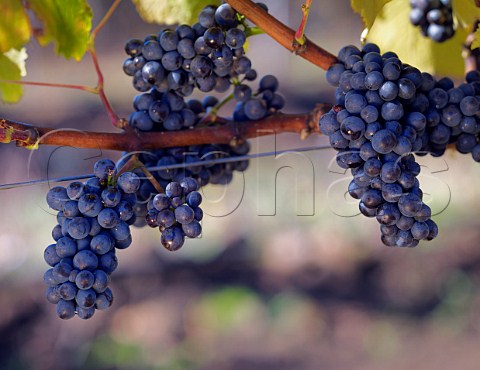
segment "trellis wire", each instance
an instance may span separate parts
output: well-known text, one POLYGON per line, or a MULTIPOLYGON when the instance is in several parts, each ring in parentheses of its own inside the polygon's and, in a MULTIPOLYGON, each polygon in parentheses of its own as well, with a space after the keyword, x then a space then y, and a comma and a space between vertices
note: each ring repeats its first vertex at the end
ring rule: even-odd
MULTIPOLYGON (((248 155, 221 158, 208 160, 204 160, 188 163, 180 163, 172 165, 157 166, 153 167, 148 167, 148 171, 157 171, 174 169, 218 164, 227 163, 266 157, 289 153, 306 152, 319 150, 330 149, 330 146, 316 146, 312 147, 308 147, 292 149, 277 151, 265 152, 248 155)), ((58 183, 68 181, 73 181, 87 179, 93 177, 93 174, 83 174, 85 175, 70 176, 48 179, 41 179, 0 185, 0 190, 6 190, 16 188, 53 183, 58 183)))

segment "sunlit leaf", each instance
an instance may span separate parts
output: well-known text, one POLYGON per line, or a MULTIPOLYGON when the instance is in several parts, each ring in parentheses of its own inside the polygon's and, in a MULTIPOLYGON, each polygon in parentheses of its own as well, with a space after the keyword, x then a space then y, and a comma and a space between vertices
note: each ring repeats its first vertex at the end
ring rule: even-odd
POLYGON ((364 23, 366 28, 370 28, 374 22, 384 5, 393 0, 351 0, 351 6, 354 11, 360 14, 364 23))
POLYGON ((452 5, 454 12, 455 17, 458 22, 458 25, 463 28, 467 28, 472 27, 476 19, 480 18, 480 8, 477 7, 474 0, 453 0, 452 5))
POLYGON ((384 52, 390 50, 397 53, 401 60, 418 68, 423 71, 433 73, 439 75, 447 75, 457 77, 464 75, 464 62, 461 54, 463 45, 468 34, 469 30, 458 27, 453 38, 443 43, 437 43, 428 38, 423 36, 418 28, 410 24, 409 15, 410 8, 404 0, 393 0, 383 6, 377 16, 367 35, 367 41, 375 43, 379 45, 384 52))
POLYGON ((42 46, 54 41, 56 45, 56 52, 67 58, 74 58, 79 61, 82 58, 86 51, 92 23, 93 12, 86 0, 27 0, 36 17, 43 23, 43 33, 37 37, 42 46))
POLYGON ((28 18, 26 14, 21 0, 0 0, 0 12, 1 16, 0 27, 0 53, 4 53, 13 48, 19 49, 27 43, 30 37, 30 28, 28 18))
MULTIPOLYGON (((0 57, 0 80, 20 80, 21 76, 21 71, 18 65, 13 61, 6 56, 2 54, 0 57)), ((21 97, 23 93, 23 87, 20 85, 0 82, 0 93, 2 101, 6 103, 14 103, 18 102, 21 97)))
POLYGON ((178 23, 181 24, 192 24, 196 22, 196 19, 200 11, 207 5, 213 4, 218 5, 222 2, 218 0, 132 0, 136 6, 139 14, 145 21, 150 23, 167 24, 169 25, 178 23))
POLYGON ((19 50, 15 49, 11 49, 7 52, 3 54, 17 65, 20 70, 21 74, 22 77, 26 76, 26 59, 28 58, 28 54, 27 53, 26 48, 23 48, 19 50))

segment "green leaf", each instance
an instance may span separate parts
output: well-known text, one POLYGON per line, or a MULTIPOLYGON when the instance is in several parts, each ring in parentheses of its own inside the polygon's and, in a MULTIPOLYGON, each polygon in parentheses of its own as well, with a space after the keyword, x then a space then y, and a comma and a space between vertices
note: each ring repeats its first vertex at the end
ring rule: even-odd
MULTIPOLYGON (((0 54, 0 80, 12 80, 16 81, 20 80, 21 76, 21 70, 17 64, 4 54, 0 54)), ((23 93, 23 87, 17 84, 7 83, 0 82, 0 93, 2 101, 6 103, 15 103, 19 101, 23 93)))
POLYGON ((384 5, 388 3, 393 0, 371 0, 367 1, 363 0, 351 0, 351 6, 354 11, 360 14, 364 23, 366 28, 370 28, 374 22, 377 16, 381 11, 384 5))
POLYGON ((392 0, 383 6, 368 32, 366 37, 367 41, 378 44, 383 51, 393 51, 397 53, 401 60, 418 68, 422 71, 440 75, 448 75, 454 77, 459 77, 464 75, 464 62, 462 56, 462 47, 469 32, 470 31, 458 25, 457 29, 453 38, 443 43, 437 43, 422 35, 419 29, 411 24, 409 18, 410 7, 406 4, 405 0, 392 0))
POLYGON ((43 33, 37 37, 42 46, 54 41, 56 44, 56 52, 62 55, 66 58, 73 58, 79 61, 86 52, 91 30, 93 13, 89 5, 86 0, 27 0, 36 17, 43 23, 43 33))
POLYGON ((2 15, 0 23, 0 53, 4 53, 13 48, 19 49, 30 40, 30 31, 29 21, 21 0, 2 0, 0 3, 0 14, 2 15))
POLYGON ((198 15, 205 6, 213 4, 216 5, 220 5, 221 1, 219 0, 132 0, 136 6, 139 14, 146 22, 171 25, 172 24, 191 24, 195 23, 198 15))

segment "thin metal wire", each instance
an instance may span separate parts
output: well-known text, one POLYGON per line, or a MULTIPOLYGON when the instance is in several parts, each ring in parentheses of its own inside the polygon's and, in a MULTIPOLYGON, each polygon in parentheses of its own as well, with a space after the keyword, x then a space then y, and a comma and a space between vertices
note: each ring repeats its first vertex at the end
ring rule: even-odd
POLYGON ((58 178, 46 179, 33 180, 0 185, 0 190, 6 190, 16 188, 31 186, 36 185, 40 185, 50 183, 57 183, 61 182, 70 181, 81 180, 90 178, 94 176, 94 174, 89 174, 87 175, 82 175, 62 177, 58 178))
MULTIPOLYGON (((266 157, 275 156, 282 154, 314 151, 321 150, 330 149, 329 144, 324 146, 320 146, 300 148, 277 151, 259 153, 248 155, 221 158, 208 160, 204 160, 188 163, 180 163, 172 165, 157 166, 148 168, 149 171, 157 171, 174 169, 210 165, 234 162, 266 157)), ((84 180, 93 177, 95 174, 83 174, 85 175, 70 176, 46 179, 33 180, 0 185, 0 190, 6 190, 16 188, 53 183, 58 183, 68 181, 84 180)))

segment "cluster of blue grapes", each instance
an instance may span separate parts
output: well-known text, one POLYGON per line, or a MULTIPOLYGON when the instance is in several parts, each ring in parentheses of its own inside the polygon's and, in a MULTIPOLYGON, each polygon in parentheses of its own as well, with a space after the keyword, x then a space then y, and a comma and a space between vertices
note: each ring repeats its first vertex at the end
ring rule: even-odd
POLYGON ((104 310, 112 306, 113 294, 108 286, 110 275, 117 267, 116 249, 126 249, 132 242, 129 225, 135 221, 134 206, 137 201, 136 194, 140 185, 140 178, 132 172, 123 172, 115 182, 115 164, 110 160, 104 159, 97 162, 94 167, 95 176, 84 183, 76 181, 71 183, 66 187, 56 186, 48 191, 46 199, 49 207, 58 212, 57 217, 58 224, 53 228, 52 235, 56 243, 48 246, 44 252, 44 259, 51 268, 44 273, 44 280, 47 285, 46 296, 47 300, 56 305, 57 315, 62 319, 70 319, 76 314, 83 319, 90 319, 94 314, 96 309, 104 310))
POLYGON ((428 37, 437 42, 443 42, 454 36, 454 26, 452 4, 452 0, 410 0, 411 11, 410 12, 410 22, 415 26, 420 27, 421 31, 424 36, 428 37))
POLYGON ((320 121, 320 131, 329 137, 331 146, 338 151, 337 162, 342 168, 350 169, 354 178, 349 186, 349 193, 355 198, 360 200, 359 206, 361 213, 369 217, 375 217, 381 225, 382 241, 388 246, 414 247, 422 240, 430 240, 436 237, 438 233, 437 225, 431 220, 431 209, 422 201, 423 195, 416 177, 420 172, 420 167, 411 153, 423 150, 428 144, 427 118, 422 112, 428 111, 433 97, 428 97, 420 92, 426 81, 432 79, 430 75, 422 73, 415 68, 402 63, 394 53, 390 52, 381 55, 377 45, 367 44, 360 50, 354 46, 348 46, 341 49, 338 56, 339 63, 332 65, 327 72, 327 81, 336 87, 336 104, 331 111, 323 116, 320 121))
POLYGON ((174 91, 184 96, 189 96, 196 86, 201 92, 209 92, 215 90, 222 93, 228 89, 232 78, 237 78, 241 75, 248 75, 251 70, 251 62, 244 54, 243 46, 247 38, 243 26, 239 21, 239 17, 236 11, 228 4, 223 4, 218 7, 210 5, 206 7, 200 12, 197 23, 192 26, 186 25, 179 25, 176 30, 166 29, 155 35, 147 36, 144 40, 132 39, 127 42, 125 49, 130 57, 124 62, 123 69, 126 74, 133 77, 133 85, 136 90, 144 92, 154 87, 161 92, 174 91))
POLYGON ((245 84, 241 83, 235 85, 233 94, 237 104, 233 114, 233 118, 236 122, 240 122, 250 120, 258 120, 263 118, 276 112, 284 107, 285 101, 282 95, 277 92, 279 85, 278 79, 272 75, 266 75, 260 79, 258 88, 256 92, 252 91, 251 87, 245 84))
MULTIPOLYGON (((245 160, 211 164, 205 161, 238 156, 241 153, 246 154, 249 149, 248 141, 243 141, 235 146, 215 144, 185 147, 177 147, 149 152, 139 153, 139 159, 148 169, 161 166, 166 168, 156 171, 151 171, 151 175, 165 190, 173 183, 181 183, 193 180, 199 188, 208 184, 217 184, 226 185, 232 181, 234 171, 243 171, 247 169, 249 162, 245 160), (198 161, 208 163, 203 165, 194 165, 190 166, 187 164, 198 161), (182 168, 174 168, 180 164, 182 168)), ((155 197, 160 195, 149 178, 136 170, 141 178, 141 184, 137 194, 138 201, 134 208, 136 219, 134 226, 141 227, 151 223, 149 213, 153 207, 152 202, 155 197)), ((202 210, 197 210, 198 216, 202 210)), ((201 221, 197 216, 196 220, 201 221)))
POLYGON ((279 82, 272 76, 265 76, 260 82, 260 90, 262 94, 259 98, 244 81, 254 81, 258 75, 252 67, 251 62, 244 54, 243 46, 246 40, 246 34, 239 21, 240 16, 229 4, 223 4, 218 7, 206 6, 199 15, 198 22, 191 27, 187 25, 180 25, 175 30, 167 29, 160 32, 158 36, 154 35, 147 36, 144 40, 132 39, 126 43, 125 50, 129 56, 124 63, 124 70, 127 75, 133 76, 133 84, 136 89, 144 93, 135 97, 134 102, 135 112, 131 114, 129 121, 130 125, 142 131, 174 131, 191 128, 201 121, 206 109, 211 107, 212 98, 207 99, 207 104, 201 104, 196 100, 185 102, 184 97, 191 95, 196 87, 203 92, 226 92, 234 84, 234 97, 238 102, 234 115, 235 120, 240 121, 261 119, 267 115, 268 111, 281 109, 284 104, 283 98, 275 92, 279 82))
POLYGON ((171 182, 166 186, 165 193, 156 194, 147 204, 148 210, 146 217, 147 225, 153 228, 158 227, 161 233, 161 242, 164 247, 171 251, 177 250, 183 246, 186 237, 193 238, 199 237, 202 231, 200 223, 203 217, 203 210, 199 207, 202 201, 202 197, 198 190, 199 189, 197 181, 190 177, 185 177, 179 182, 171 182))

